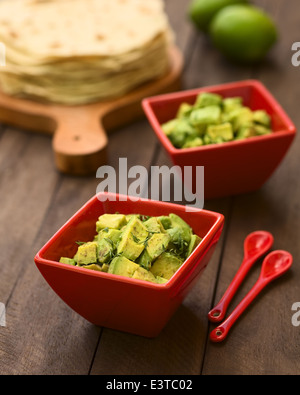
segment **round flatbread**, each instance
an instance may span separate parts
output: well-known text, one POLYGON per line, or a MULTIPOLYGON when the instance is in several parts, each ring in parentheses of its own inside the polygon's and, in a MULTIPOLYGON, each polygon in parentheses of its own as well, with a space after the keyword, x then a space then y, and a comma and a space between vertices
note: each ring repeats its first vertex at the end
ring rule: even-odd
POLYGON ((0 2, 0 40, 6 47, 6 66, 0 69, 0 84, 3 91, 10 94, 67 104, 80 104, 119 96, 150 80, 160 77, 168 71, 168 49, 173 39, 173 35, 162 0, 51 0, 5 0, 0 2))

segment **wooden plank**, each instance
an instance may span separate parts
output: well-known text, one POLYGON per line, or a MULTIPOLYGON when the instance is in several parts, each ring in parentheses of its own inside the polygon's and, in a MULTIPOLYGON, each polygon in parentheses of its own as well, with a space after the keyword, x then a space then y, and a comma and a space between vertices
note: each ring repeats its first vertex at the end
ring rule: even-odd
MULTIPOLYGON (((242 248, 243 240, 249 232, 258 229, 265 229, 271 231, 275 238, 274 249, 288 249, 294 256, 295 264, 291 272, 271 285, 265 290, 235 325, 227 340, 222 344, 208 343, 203 374, 298 374, 300 366, 297 350, 299 330, 292 325, 291 320, 292 315, 291 308, 292 304, 298 301, 299 289, 297 260, 298 262, 300 254, 298 239, 299 231, 299 198, 300 194, 297 170, 298 164, 299 140, 296 141, 280 167, 262 189, 255 193, 235 198, 222 264, 215 302, 221 297, 242 261, 243 253, 242 248)), ((270 63, 264 63, 256 72, 255 76, 265 83, 287 111, 297 126, 300 121, 298 106, 299 91, 293 87, 299 71, 291 65, 291 38, 295 38, 298 31, 298 16, 295 11, 299 5, 296 1, 290 1, 288 9, 284 1, 265 2, 265 9, 273 15, 281 31, 281 39, 273 53, 270 63)), ((232 302, 228 314, 246 294, 257 280, 261 266, 261 260, 255 266, 232 302)))
MULTIPOLYGON (((0 179, 1 189, 0 200, 2 209, 0 215, 1 226, 0 231, 1 247, 0 300, 6 307, 6 327, 0 329, 0 371, 10 373, 12 368, 17 365, 20 347, 24 347, 23 338, 15 338, 15 331, 21 328, 26 331, 22 321, 10 304, 13 294, 18 288, 18 281, 26 269, 32 265, 32 259, 25 260, 51 201, 52 194, 56 187, 57 175, 53 170, 51 150, 48 137, 37 137, 33 138, 28 134, 18 130, 6 129, 3 133, 0 150, 0 179)), ((29 282, 22 296, 27 295, 29 282)))
POLYGON ((7 129, 4 133, 1 140, 0 161, 0 181, 1 189, 0 200, 2 209, 0 213, 1 226, 0 231, 0 243, 2 260, 0 282, 0 299, 4 303, 10 293, 16 278, 22 269, 20 259, 29 246, 36 234, 37 229, 50 202, 52 192, 56 184, 57 174, 51 170, 48 147, 49 142, 47 138, 33 139, 27 134, 16 130, 7 129))

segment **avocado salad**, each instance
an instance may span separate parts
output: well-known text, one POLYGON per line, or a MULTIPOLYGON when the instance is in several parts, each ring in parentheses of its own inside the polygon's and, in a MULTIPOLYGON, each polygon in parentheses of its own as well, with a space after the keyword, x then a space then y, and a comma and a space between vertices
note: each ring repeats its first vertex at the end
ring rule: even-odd
POLYGON ((263 110, 252 111, 249 107, 243 105, 243 99, 240 97, 232 97, 224 98, 220 95, 208 92, 203 92, 198 95, 193 105, 185 102, 180 105, 175 118, 161 125, 163 131, 175 148, 189 148, 198 147, 211 144, 225 143, 231 141, 245 139, 250 137, 266 135, 272 133, 271 124, 271 118, 267 112, 263 110))
POLYGON ((61 257, 60 262, 66 264, 137 279, 159 284, 166 283, 175 273, 202 240, 182 218, 172 213, 167 216, 147 216, 136 214, 127 215, 117 213, 113 214, 104 214, 99 217, 96 223, 96 234, 93 240, 86 242, 77 241, 78 247, 74 258, 61 257))

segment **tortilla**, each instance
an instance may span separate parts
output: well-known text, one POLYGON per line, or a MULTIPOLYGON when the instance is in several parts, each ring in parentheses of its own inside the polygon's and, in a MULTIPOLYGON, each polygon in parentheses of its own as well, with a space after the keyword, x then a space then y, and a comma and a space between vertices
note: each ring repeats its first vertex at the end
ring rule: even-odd
POLYGON ((0 87, 7 94, 66 104, 80 104, 117 97, 125 94, 141 84, 162 76, 168 71, 168 49, 174 36, 164 9, 163 0, 36 0, 2 0, 0 4, 0 40, 6 47, 6 66, 0 69, 0 87))

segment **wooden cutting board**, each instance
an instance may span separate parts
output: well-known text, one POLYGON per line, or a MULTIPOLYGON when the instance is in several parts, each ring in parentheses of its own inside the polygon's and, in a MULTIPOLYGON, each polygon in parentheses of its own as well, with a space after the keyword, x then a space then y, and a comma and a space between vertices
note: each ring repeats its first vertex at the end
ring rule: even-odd
POLYGON ((9 125, 35 132, 43 132, 53 136, 52 142, 55 164, 58 170, 64 173, 72 175, 88 175, 96 172, 99 166, 107 163, 107 150, 108 140, 107 133, 116 128, 122 126, 137 119, 143 115, 141 104, 143 98, 180 89, 180 83, 183 66, 183 57, 178 47, 171 47, 170 52, 170 70, 164 77, 146 84, 124 96, 115 100, 108 101, 79 106, 70 106, 51 104, 43 104, 38 102, 11 97, 0 92, 0 121, 9 125))

